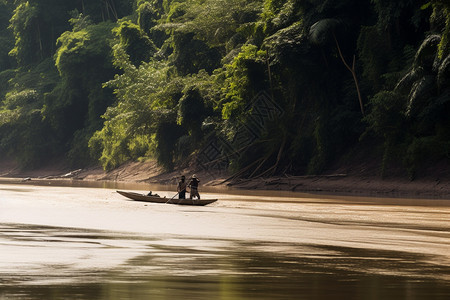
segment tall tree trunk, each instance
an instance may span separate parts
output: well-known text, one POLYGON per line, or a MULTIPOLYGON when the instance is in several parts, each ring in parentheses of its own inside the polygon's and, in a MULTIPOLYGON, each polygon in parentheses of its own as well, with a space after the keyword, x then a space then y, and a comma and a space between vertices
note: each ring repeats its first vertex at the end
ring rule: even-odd
POLYGON ((358 81, 356 76, 355 67, 355 54, 353 57, 353 62, 352 67, 350 67, 343 56, 338 42, 336 37, 334 33, 333 32, 333 37, 335 41, 339 54, 340 57, 342 61, 346 67, 351 73, 353 77, 355 84, 358 96, 361 112, 364 117, 365 114, 360 91, 358 81))
POLYGON ((43 48, 41 34, 39 23, 38 21, 37 23, 37 29, 38 37, 39 47, 40 59, 43 60, 43 48))

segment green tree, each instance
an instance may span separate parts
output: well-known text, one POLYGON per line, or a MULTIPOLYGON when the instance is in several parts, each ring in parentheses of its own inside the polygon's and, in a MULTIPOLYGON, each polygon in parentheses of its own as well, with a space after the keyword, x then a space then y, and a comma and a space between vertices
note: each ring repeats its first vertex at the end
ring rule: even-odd
POLYGON ((15 56, 19 65, 22 66, 37 62, 43 58, 42 45, 39 28, 37 25, 38 21, 37 7, 25 1, 15 8, 13 17, 11 19, 11 28, 13 29, 15 37, 15 47, 10 51, 10 55, 15 56))
POLYGON ((54 156, 58 155, 60 148, 53 130, 48 122, 42 119, 41 111, 43 104, 44 94, 52 89, 56 84, 58 80, 57 72, 51 59, 47 59, 27 71, 17 71, 12 73, 8 83, 9 90, 0 105, 0 153, 14 159, 23 166, 29 167, 40 165, 44 163, 54 156))
MULTIPOLYGON (((442 39, 440 34, 433 34, 426 37, 422 37, 416 51, 410 60, 409 68, 403 72, 404 76, 396 80, 394 86, 386 86, 387 90, 378 92, 371 100, 372 111, 368 117, 369 129, 373 129, 377 135, 383 139, 383 159, 382 170, 384 176, 391 162, 395 160, 403 162, 410 178, 414 178, 424 162, 436 161, 449 155, 449 145, 445 141, 450 133, 449 121, 444 116, 450 112, 450 102, 448 84, 448 63, 442 55, 442 39), (393 120, 401 120, 399 123, 393 120)), ((416 2, 414 7, 421 13, 425 12, 429 8, 426 4, 419 9, 416 2)), ((434 25, 436 29, 445 30, 445 26, 438 26, 434 25)), ((403 39, 397 43, 403 43, 408 39, 403 39)), ((440 23, 435 19, 434 23, 440 23)))
POLYGON ((157 49, 152 41, 140 27, 128 21, 124 21, 114 30, 119 39, 122 46, 129 56, 132 63, 137 66, 143 62, 148 62, 155 53, 157 49))
POLYGON ((201 137, 201 126, 203 121, 207 116, 207 110, 205 106, 204 100, 198 88, 194 87, 188 87, 184 94, 179 103, 178 118, 180 125, 186 129, 194 139, 194 142, 199 142, 201 137))
MULTIPOLYGON (((10 19, 12 15, 13 8, 11 4, 7 2, 0 1, 0 73, 4 70, 12 68, 14 65, 8 54, 11 49, 13 48, 14 44, 14 37, 12 33, 8 29, 10 19)), ((0 86, 5 86, 4 84, 0 86)))
POLYGON ((162 138, 161 132, 166 128, 164 124, 176 125, 176 113, 174 109, 181 95, 182 85, 169 81, 167 62, 152 61, 143 63, 137 67, 131 62, 129 56, 120 44, 115 44, 115 64, 122 69, 123 74, 116 75, 114 79, 106 83, 105 86, 113 89, 118 100, 117 104, 109 108, 103 117, 105 121, 102 129, 96 132, 89 142, 90 147, 94 153, 100 160, 105 169, 111 169, 130 159, 136 159, 142 156, 157 156, 161 163, 167 167, 173 166, 173 157, 169 155, 172 151, 166 152, 167 147, 161 145, 175 145, 177 136, 164 136, 165 140, 175 139, 173 141, 159 144, 160 140, 154 138, 159 131, 158 137, 162 138))
POLYGON ((137 9, 138 19, 138 24, 141 30, 148 34, 149 38, 154 42, 157 47, 161 47, 168 36, 165 32, 157 27, 158 24, 164 13, 163 2, 162 0, 147 2, 149 1, 141 1, 137 9))
POLYGON ((100 116, 113 101, 112 92, 102 88, 102 83, 112 78, 115 72, 112 62, 110 43, 113 39, 112 30, 114 24, 110 23, 91 24, 81 16, 76 19, 72 19, 73 29, 62 34, 58 40, 59 47, 56 54, 56 65, 62 80, 55 89, 45 97, 45 106, 43 112, 44 117, 49 120, 57 132, 62 144, 71 144, 71 148, 80 150, 71 152, 72 160, 77 161, 88 160, 87 142, 91 134, 101 126, 100 116), (78 131, 77 140, 73 140, 73 135, 78 131))
POLYGON ((203 69, 210 72, 219 67, 221 57, 219 49, 215 48, 211 48, 204 42, 195 38, 195 33, 174 33, 173 38, 173 53, 171 57, 173 64, 181 75, 193 74, 198 72, 203 69))

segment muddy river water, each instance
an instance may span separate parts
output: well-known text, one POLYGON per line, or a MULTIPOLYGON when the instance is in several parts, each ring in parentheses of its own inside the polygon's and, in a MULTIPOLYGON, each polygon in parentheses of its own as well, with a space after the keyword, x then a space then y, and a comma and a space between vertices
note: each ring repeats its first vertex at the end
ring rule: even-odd
MULTIPOLYGON (((203 198, 219 198, 218 202, 202 207, 156 204, 131 201, 116 193, 117 188, 139 191, 149 187, 136 186, 70 187, 50 183, 37 185, 12 182, 0 183, 0 299, 283 299, 450 299, 450 200, 388 199, 325 196, 289 193, 212 190, 201 190, 203 198)), ((175 193, 163 187, 151 187, 161 196, 172 197, 175 193)))

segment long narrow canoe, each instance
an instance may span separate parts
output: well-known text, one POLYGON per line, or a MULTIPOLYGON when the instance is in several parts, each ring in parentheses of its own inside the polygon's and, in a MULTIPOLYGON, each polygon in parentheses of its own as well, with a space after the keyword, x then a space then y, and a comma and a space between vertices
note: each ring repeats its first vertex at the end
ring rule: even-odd
POLYGON ((116 192, 128 198, 133 200, 140 201, 156 203, 162 203, 173 204, 186 205, 203 206, 217 201, 217 199, 180 199, 175 198, 173 199, 164 197, 156 196, 151 196, 143 194, 132 192, 118 191, 116 192))

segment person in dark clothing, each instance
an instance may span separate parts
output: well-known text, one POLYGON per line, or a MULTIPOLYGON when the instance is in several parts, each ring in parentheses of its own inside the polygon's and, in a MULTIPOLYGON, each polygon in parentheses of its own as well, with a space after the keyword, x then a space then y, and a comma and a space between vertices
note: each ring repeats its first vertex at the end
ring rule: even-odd
POLYGON ((185 197, 187 185, 185 181, 185 176, 183 175, 178 183, 177 190, 177 191, 179 195, 179 199, 185 199, 185 197))
POLYGON ((197 175, 193 174, 188 186, 190 187, 190 199, 193 199, 193 197, 198 197, 196 198, 200 199, 200 196, 198 192, 198 185, 200 181, 196 176, 197 175))

